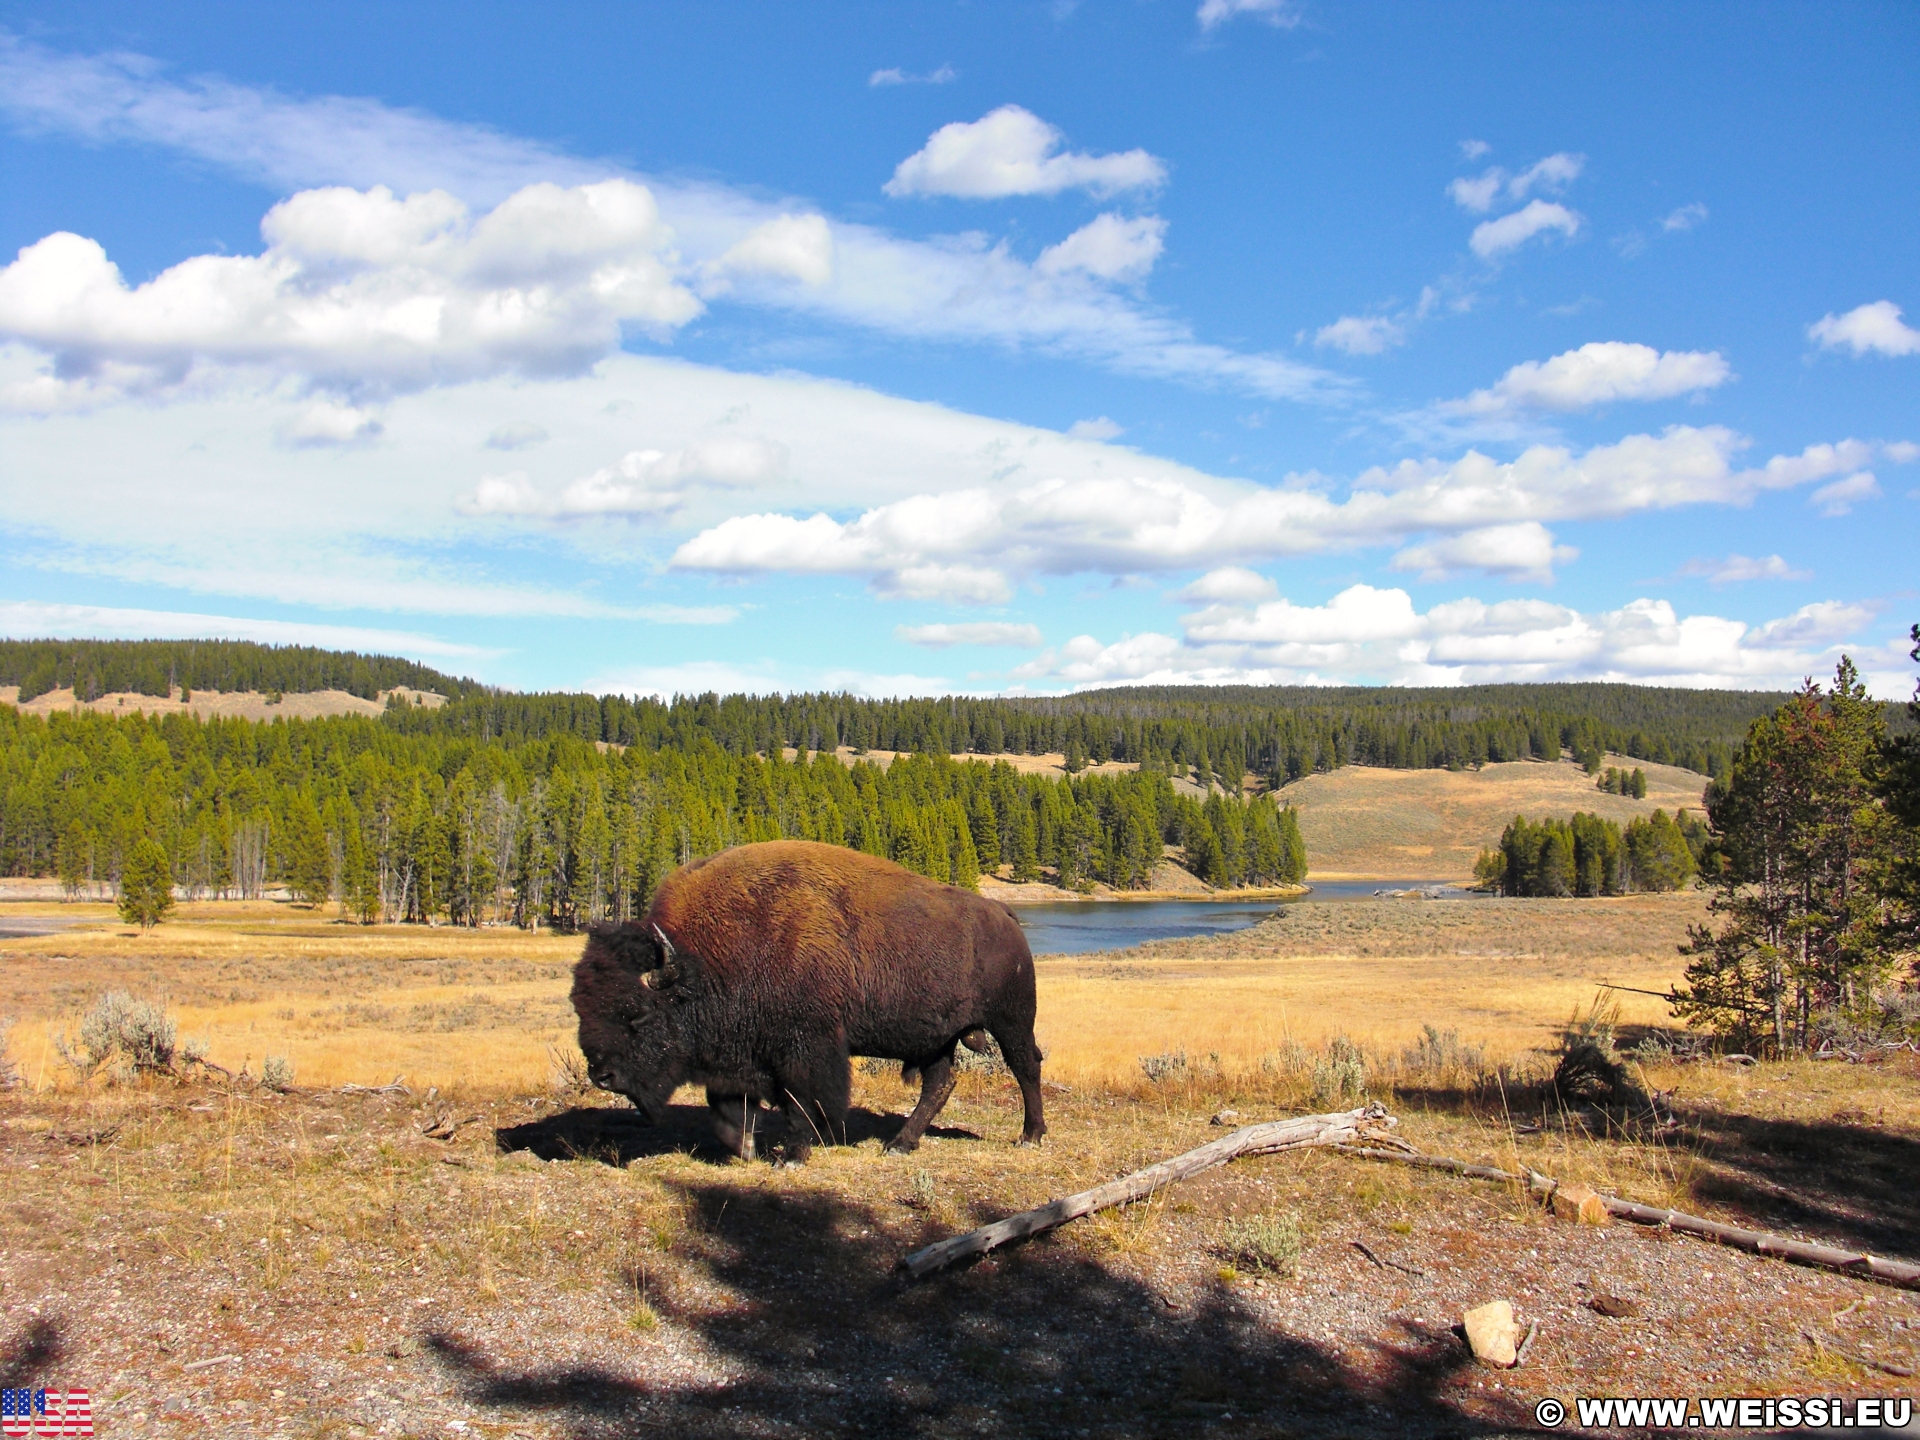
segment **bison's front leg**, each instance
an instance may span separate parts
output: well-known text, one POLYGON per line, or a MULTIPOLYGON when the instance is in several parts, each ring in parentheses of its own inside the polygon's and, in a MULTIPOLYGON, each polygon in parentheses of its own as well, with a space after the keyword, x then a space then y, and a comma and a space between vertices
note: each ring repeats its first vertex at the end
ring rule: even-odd
POLYGON ((792 1064, 780 1067, 781 1107, 788 1123, 784 1146, 787 1161, 797 1164, 807 1162, 814 1142, 829 1145, 845 1143, 851 1084, 849 1054, 843 1041, 836 1047, 796 1056, 792 1064))
POLYGON ((954 1088, 957 1076, 952 1054, 950 1050, 932 1060, 921 1064, 922 1093, 918 1103, 902 1128, 885 1147, 892 1153, 909 1153, 918 1148, 924 1132, 946 1103, 954 1088))
POLYGON ((753 1160, 755 1153, 755 1134, 761 1118, 761 1100, 757 1095, 739 1092, 723 1092, 710 1087, 707 1091, 707 1100, 716 1135, 724 1147, 743 1160, 753 1160))

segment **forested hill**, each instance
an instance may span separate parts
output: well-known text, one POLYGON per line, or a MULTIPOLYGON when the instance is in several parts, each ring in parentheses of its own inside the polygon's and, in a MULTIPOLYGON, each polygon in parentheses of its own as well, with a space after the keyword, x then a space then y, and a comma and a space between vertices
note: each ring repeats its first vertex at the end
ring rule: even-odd
POLYGON ((679 697, 671 702, 610 696, 476 692, 435 711, 388 712, 385 722, 411 733, 456 735, 477 740, 540 738, 557 734, 654 750, 682 746, 702 733, 733 754, 769 753, 779 745, 806 750, 851 748, 954 754, 1065 753, 1071 762, 1153 761, 1217 774, 1230 786, 1247 771, 1277 783, 1353 763, 1399 768, 1460 766, 1528 758, 1557 758, 1564 748, 1583 759, 1608 751, 1712 774, 1724 773, 1752 720, 1775 709, 1785 697, 1776 693, 1703 691, 1603 684, 1489 685, 1456 689, 1265 687, 1133 687, 1046 698, 864 700, 846 695, 679 697))
POLYGON ((336 688, 367 699, 397 686, 436 691, 451 702, 435 710, 391 708, 381 722, 407 734, 517 743, 564 735, 647 750, 682 749, 702 735, 732 755, 768 754, 782 745, 808 751, 840 747, 942 754, 1065 753, 1072 762, 1156 762, 1217 775, 1231 787, 1248 771, 1274 784, 1354 762, 1397 769, 1454 766, 1572 753, 1585 760, 1606 751, 1723 775, 1751 720, 1774 710, 1783 695, 1606 684, 1491 685, 1453 689, 1272 687, 1127 687, 1049 698, 867 700, 843 694, 678 697, 671 702, 578 694, 521 694, 496 689, 393 657, 222 641, 0 641, 0 685, 19 685, 21 701, 70 685, 83 700, 116 690, 163 696, 173 684, 192 690, 304 692, 336 688))
POLYGON ((304 693, 337 689, 368 700, 397 687, 438 692, 451 698, 481 692, 486 688, 470 680, 456 679, 406 659, 298 646, 270 646, 252 642, 205 640, 164 641, 0 640, 0 686, 18 686, 21 703, 69 686, 83 701, 117 692, 166 697, 173 687, 227 692, 304 693))

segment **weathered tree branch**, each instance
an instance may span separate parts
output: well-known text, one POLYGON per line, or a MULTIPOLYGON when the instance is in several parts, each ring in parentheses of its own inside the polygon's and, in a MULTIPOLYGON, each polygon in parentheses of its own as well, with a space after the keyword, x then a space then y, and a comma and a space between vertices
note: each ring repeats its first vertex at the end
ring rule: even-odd
MULTIPOLYGON (((1920 1265, 1732 1226, 1677 1211, 1601 1196, 1601 1201, 1610 1215, 1639 1224, 1660 1226, 1755 1253, 1880 1280, 1906 1288, 1920 1289, 1920 1265)), ((1522 1185, 1534 1196, 1549 1200, 1560 1183, 1531 1169, 1519 1173, 1396 1148, 1344 1143, 1333 1146, 1341 1153, 1447 1171, 1469 1177, 1522 1185)))
POLYGON ((915 1251, 899 1260, 897 1268, 914 1281, 1109 1207, 1145 1198, 1170 1185, 1243 1156, 1364 1141, 1375 1148, 1394 1143, 1385 1130, 1396 1121, 1377 1103, 1351 1111, 1307 1116, 1240 1127, 1224 1137, 1134 1173, 915 1251))

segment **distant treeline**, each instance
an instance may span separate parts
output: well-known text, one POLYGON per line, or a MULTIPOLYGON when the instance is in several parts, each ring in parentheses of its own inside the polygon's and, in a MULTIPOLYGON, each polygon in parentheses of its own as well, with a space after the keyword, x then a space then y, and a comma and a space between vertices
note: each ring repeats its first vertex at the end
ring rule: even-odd
POLYGON ((485 690, 475 682, 455 679, 408 660, 298 646, 279 647, 239 641, 106 641, 0 640, 0 686, 17 685, 22 703, 69 686, 82 701, 117 691, 164 697, 173 689, 297 693, 339 689, 368 700, 397 686, 434 691, 451 697, 485 690))
POLYGON ((765 756, 729 753, 702 732, 661 749, 604 747, 564 732, 537 738, 480 741, 449 733, 418 733, 363 717, 262 722, 86 713, 33 716, 0 706, 0 871, 12 875, 57 874, 73 893, 116 881, 144 838, 159 841, 178 884, 195 893, 253 896, 278 883, 313 901, 337 900, 357 917, 476 923, 501 920, 566 928, 636 915, 671 868, 738 843, 786 837, 813 839, 888 856, 920 873, 970 887, 982 872, 1005 864, 1015 880, 1050 876, 1069 888, 1144 888, 1168 845, 1181 845, 1201 878, 1220 886, 1291 884, 1305 875, 1306 854, 1293 813, 1265 795, 1249 803, 1214 792, 1204 802, 1180 792, 1162 768, 1060 781, 932 754, 846 766, 829 751, 787 761, 778 746, 765 756))
POLYGON ((160 695, 170 687, 291 693, 334 687, 368 698, 397 686, 437 691, 451 702, 436 709, 392 707, 383 722, 405 734, 519 742, 567 736, 654 751, 684 748, 700 735, 734 756, 842 747, 950 755, 1064 753, 1071 769, 1110 760, 1147 763, 1215 779, 1237 793, 1247 772, 1273 786, 1354 763, 1391 768, 1465 767, 1518 759, 1557 759, 1565 751, 1596 770, 1606 751, 1723 778, 1750 723, 1778 707, 1784 695, 1607 684, 1486 685, 1443 690, 1352 687, 1127 687, 1049 698, 962 698, 875 700, 825 693, 778 696, 680 696, 671 701, 577 694, 525 694, 503 691, 388 657, 216 641, 0 641, 0 684, 20 684, 22 700, 71 684, 83 699, 117 689, 160 695))
POLYGON ((1476 865, 1476 879, 1508 896, 1555 897, 1588 897, 1680 889, 1692 880, 1705 863, 1712 865, 1712 838, 1705 820, 1682 809, 1675 818, 1657 808, 1650 817, 1634 818, 1625 828, 1594 813, 1577 813, 1568 820, 1529 821, 1517 815, 1503 833, 1498 851, 1483 851, 1476 865))
POLYGON ((1213 777, 1232 790, 1251 772, 1270 786, 1355 763, 1392 768, 1469 767, 1488 762, 1558 758, 1566 750, 1596 770, 1605 751, 1713 775, 1724 775, 1749 723, 1780 704, 1780 695, 1598 685, 1471 686, 1452 690, 1280 687, 1111 689, 1049 699, 965 698, 870 700, 831 694, 678 697, 670 702, 625 697, 474 692, 442 708, 389 713, 385 722, 410 733, 533 740, 558 733, 655 750, 681 745, 701 733, 732 754, 768 753, 777 747, 987 754, 1065 754, 1070 768, 1112 760, 1156 764, 1213 777))

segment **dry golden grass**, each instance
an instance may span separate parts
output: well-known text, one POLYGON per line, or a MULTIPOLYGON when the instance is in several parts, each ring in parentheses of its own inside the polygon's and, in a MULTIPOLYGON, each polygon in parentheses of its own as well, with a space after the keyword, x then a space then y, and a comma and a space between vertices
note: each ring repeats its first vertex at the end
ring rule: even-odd
MULTIPOLYGON (((1344 1032, 1390 1058, 1429 1022, 1524 1065, 1601 977, 1660 989, 1678 963, 1670 950, 1699 896, 1584 902, 1311 902, 1252 932, 1040 965, 1050 1139, 1018 1150, 1018 1096, 1004 1076, 967 1074, 924 1150, 905 1158, 878 1152, 913 1095, 892 1073, 855 1073, 854 1144, 822 1147, 801 1171, 719 1160, 694 1095, 658 1130, 603 1098, 552 1091, 544 1038, 565 1033, 569 936, 340 926, 290 906, 201 906, 142 938, 95 911, 39 906, 88 927, 0 945, 0 982, 25 1020, 12 1044, 31 1084, 0 1099, 3 1356, 60 1355, 60 1371, 27 1381, 93 1385, 107 1433, 337 1436, 343 1405, 400 1433, 593 1438, 613 1434, 1172 1434, 1241 1414, 1263 1434, 1448 1433, 1524 1426, 1527 1406, 1464 1362, 1448 1331, 1465 1305, 1503 1296, 1544 1326, 1523 1390, 1531 1394, 1860 1392, 1872 1377, 1791 1337, 1814 1325, 1898 1361, 1910 1350, 1899 1293, 1626 1226, 1603 1232, 1552 1222, 1505 1187, 1315 1153, 1241 1162, 925 1287, 891 1285, 888 1268, 906 1250, 1215 1138, 1206 1117, 1227 1106, 1249 1121, 1315 1104, 1309 1067, 1258 1060, 1344 1032), (292 1053, 300 1067, 296 1094, 172 1080, 32 1088, 39 1037, 110 985, 171 998, 187 1030, 209 1029, 218 1061, 292 1053), (1231 1225, 1259 1217, 1290 1219, 1302 1234, 1297 1276, 1246 1271, 1231 1260, 1231 1225), (1642 1305, 1634 1322, 1596 1317, 1584 1301, 1597 1283, 1642 1305), (1136 1057, 1184 1048, 1193 1064, 1152 1084, 1136 1057), (381 1082, 407 1071, 411 1095, 341 1095, 322 1086, 381 1082), (468 1121, 446 1142, 426 1137, 436 1118, 468 1121), (1352 1242, 1420 1273, 1377 1269, 1352 1242)), ((1643 1086, 1678 1091, 1679 1130, 1631 1137, 1569 1125, 1540 1085, 1375 1069, 1370 1082, 1423 1150, 1582 1180, 1635 1199, 1907 1254, 1920 1227, 1920 1084, 1906 1055, 1881 1066, 1695 1064, 1639 1072, 1643 1086)), ((1625 1018, 1659 1022, 1659 1002, 1625 997, 1625 1018)))
MULTIPOLYGON (((1381 1056, 1395 1055, 1434 1023, 1509 1063, 1552 1043, 1558 1026, 1605 982, 1662 991, 1681 973, 1674 948, 1705 902, 1692 893, 1589 901, 1375 901, 1293 904, 1249 932, 1160 943, 1129 953, 1044 959, 1039 964, 1040 1033, 1049 1077, 1069 1085, 1130 1088, 1142 1080, 1139 1057, 1177 1051, 1228 1076, 1269 1072, 1276 1052, 1345 1036, 1381 1056)), ((118 988, 169 1001, 185 1034, 204 1037, 215 1062, 257 1074, 266 1054, 290 1057, 300 1084, 382 1083, 401 1073, 417 1084, 512 1093, 543 1087, 551 1067, 547 1045, 570 1043, 575 1019, 566 998, 579 938, 508 930, 345 925, 292 905, 199 903, 146 935, 115 922, 106 906, 11 906, 84 923, 60 934, 0 943, 0 977, 18 1020, 12 1048, 35 1084, 69 1083, 50 1041, 102 992, 118 988)), ((1653 997, 1620 995, 1627 1023, 1662 1024, 1666 1008, 1653 997)))
POLYGON ((287 903, 205 902, 180 906, 179 917, 143 934, 116 921, 109 906, 19 905, 8 909, 79 922, 76 928, 39 938, 0 942, 0 966, 18 1022, 11 1049, 28 1078, 36 1084, 68 1083, 50 1040, 107 989, 121 989, 167 1002, 179 1017, 181 1033, 206 1039, 209 1058, 235 1071, 247 1064, 257 1076, 266 1054, 289 1057, 300 1084, 383 1083, 402 1073, 418 1084, 514 1091, 542 1088, 548 1079, 550 1043, 571 1043, 574 1021, 566 996, 579 938, 510 930, 347 925, 287 903))
POLYGON ((1518 762, 1484 766, 1479 771, 1393 770, 1354 766, 1301 779, 1278 793, 1298 809, 1313 878, 1445 879, 1470 877, 1478 851, 1495 845, 1513 815, 1565 818, 1578 811, 1594 812, 1622 824, 1655 810, 1701 809, 1705 778, 1693 772, 1609 755, 1605 764, 1645 770, 1649 790, 1645 800, 1610 795, 1595 788, 1595 779, 1571 762, 1518 762))

